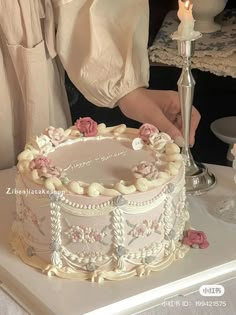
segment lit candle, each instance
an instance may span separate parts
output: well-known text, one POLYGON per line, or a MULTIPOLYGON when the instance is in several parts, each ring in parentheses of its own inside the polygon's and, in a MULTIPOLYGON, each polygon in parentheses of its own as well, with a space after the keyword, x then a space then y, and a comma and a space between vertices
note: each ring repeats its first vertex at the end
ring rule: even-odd
POLYGON ((179 2, 179 9, 177 14, 180 21, 177 32, 176 32, 172 35, 173 39, 182 40, 192 40, 197 38, 202 35, 200 34, 202 33, 194 31, 194 27, 195 21, 193 17, 192 10, 193 6, 189 0, 183 2, 182 0, 178 0, 179 2))

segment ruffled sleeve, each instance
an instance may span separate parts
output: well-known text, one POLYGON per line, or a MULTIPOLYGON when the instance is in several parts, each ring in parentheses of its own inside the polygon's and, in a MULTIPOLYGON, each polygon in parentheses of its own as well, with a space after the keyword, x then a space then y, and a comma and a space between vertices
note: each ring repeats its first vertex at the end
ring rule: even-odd
POLYGON ((149 64, 147 51, 149 10, 148 9, 148 0, 120 0, 116 1, 106 0, 54 0, 57 19, 57 51, 64 67, 73 83, 89 101, 98 106, 111 107, 115 106, 119 99, 135 89, 139 87, 147 87, 149 78, 149 64))

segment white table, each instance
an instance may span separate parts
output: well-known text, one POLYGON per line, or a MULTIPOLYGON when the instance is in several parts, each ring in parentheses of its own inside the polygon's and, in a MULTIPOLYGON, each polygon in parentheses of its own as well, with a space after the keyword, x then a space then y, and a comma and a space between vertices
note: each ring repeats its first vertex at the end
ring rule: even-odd
POLYGON ((215 218, 208 212, 217 201, 230 195, 235 189, 233 182, 233 170, 230 168, 210 165, 210 170, 217 176, 218 184, 215 189, 202 196, 190 198, 191 207, 190 211, 192 224, 196 229, 206 231, 211 246, 205 250, 191 250, 182 261, 177 261, 164 271, 140 279, 136 277, 126 281, 116 282, 106 282, 102 285, 85 282, 69 281, 56 278, 48 278, 30 267, 25 265, 15 256, 11 252, 8 245, 8 237, 15 207, 15 196, 6 194, 7 187, 14 187, 14 170, 8 170, 0 172, 0 244, 1 248, 0 255, 0 277, 2 290, 0 290, 0 315, 23 315, 27 314, 18 304, 22 305, 30 313, 39 315, 67 315, 92 314, 96 315, 117 314, 182 314, 223 314, 231 315, 236 313, 236 303, 235 299, 236 285, 236 262, 236 248, 235 244, 236 226, 225 223, 215 218), (214 298, 202 298, 198 291, 201 284, 223 283, 226 292, 222 297, 214 298), (208 302, 208 306, 197 306, 202 301, 208 302), (221 305, 217 307, 214 301, 219 301, 221 305), (8 291, 11 298, 3 291, 8 291))

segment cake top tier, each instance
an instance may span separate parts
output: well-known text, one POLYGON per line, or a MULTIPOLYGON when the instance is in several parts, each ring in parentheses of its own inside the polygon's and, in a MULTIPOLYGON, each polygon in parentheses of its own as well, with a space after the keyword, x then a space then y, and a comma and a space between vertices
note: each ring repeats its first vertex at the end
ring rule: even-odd
POLYGON ((127 128, 124 124, 107 128, 104 124, 98 124, 89 117, 77 119, 75 125, 66 130, 60 128, 48 127, 41 136, 36 137, 26 144, 25 149, 18 157, 18 170, 34 182, 51 191, 55 190, 94 197, 101 195, 106 196, 116 196, 122 194, 130 194, 145 191, 167 184, 173 177, 178 175, 183 163, 179 148, 167 134, 160 132, 153 125, 144 124, 138 129, 127 128))

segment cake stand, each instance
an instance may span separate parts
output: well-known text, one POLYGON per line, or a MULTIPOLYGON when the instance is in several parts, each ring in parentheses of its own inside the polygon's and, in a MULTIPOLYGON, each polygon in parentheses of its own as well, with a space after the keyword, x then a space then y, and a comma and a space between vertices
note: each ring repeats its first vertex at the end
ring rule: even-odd
POLYGON ((225 117, 218 119, 211 124, 211 129, 215 136, 219 139, 225 143, 229 145, 228 151, 227 154, 227 161, 228 159, 231 163, 232 162, 234 158, 231 152, 233 146, 236 142, 236 116, 228 116, 230 117, 225 117))
MULTIPOLYGON (((233 146, 236 142, 236 116, 232 116, 221 118, 215 121, 211 125, 211 130, 216 136, 218 138, 229 145, 229 148, 227 154, 227 160, 231 161, 233 166, 232 173, 232 181, 234 181, 236 185, 236 154, 235 150, 232 150, 233 146)), ((213 211, 213 215, 222 220, 228 223, 236 224, 236 192, 230 197, 228 197, 217 203, 213 211)))

